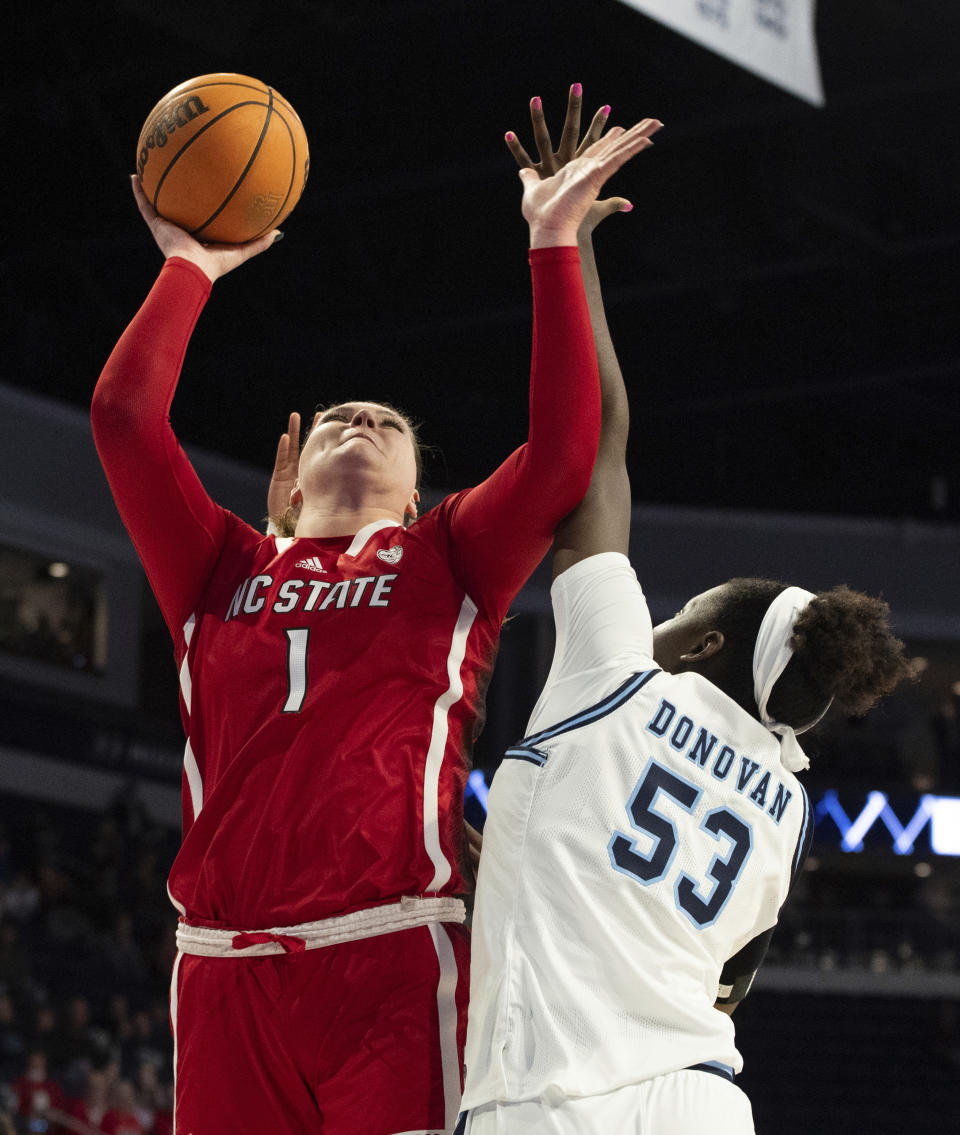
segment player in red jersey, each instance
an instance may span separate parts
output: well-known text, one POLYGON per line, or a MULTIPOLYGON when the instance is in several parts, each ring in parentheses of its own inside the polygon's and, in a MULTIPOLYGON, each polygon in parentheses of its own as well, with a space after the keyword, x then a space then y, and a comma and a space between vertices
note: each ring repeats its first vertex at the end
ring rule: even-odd
POLYGON ((139 207, 167 261, 156 284, 109 359, 93 397, 94 436, 110 485, 174 640, 184 725, 183 843, 170 875, 169 893, 181 916, 171 998, 176 1054, 177 1131, 190 1135, 227 1131, 384 1135, 451 1130, 459 1104, 468 954, 459 895, 466 890, 462 802, 469 757, 502 621, 514 596, 549 547, 555 524, 577 503, 588 485, 599 433, 597 365, 576 250, 577 227, 608 176, 649 143, 647 122, 611 133, 552 179, 522 173, 535 298, 529 437, 482 485, 450 496, 416 523, 415 453, 409 424, 379 404, 353 401, 323 414, 304 446, 292 503, 300 508, 294 537, 263 536, 207 497, 166 418, 191 332, 215 279, 270 246, 274 234, 245 246, 204 246, 156 215, 133 180, 139 207))

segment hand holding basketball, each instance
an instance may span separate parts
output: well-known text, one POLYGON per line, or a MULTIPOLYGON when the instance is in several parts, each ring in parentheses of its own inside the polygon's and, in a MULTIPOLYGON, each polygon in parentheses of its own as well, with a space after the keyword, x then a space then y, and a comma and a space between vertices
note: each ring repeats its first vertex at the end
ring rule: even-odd
POLYGON ((202 244, 183 229, 160 217, 147 198, 137 176, 133 175, 131 179, 132 189, 140 211, 165 259, 174 256, 190 261, 198 266, 212 282, 271 246, 277 237, 277 231, 272 231, 257 239, 244 244, 202 244))
POLYGON ((148 114, 137 144, 136 170, 144 193, 156 212, 203 242, 244 244, 276 229, 297 205, 309 173, 309 153, 305 131, 293 107, 272 87, 246 75, 218 73, 196 77, 170 90, 148 114))

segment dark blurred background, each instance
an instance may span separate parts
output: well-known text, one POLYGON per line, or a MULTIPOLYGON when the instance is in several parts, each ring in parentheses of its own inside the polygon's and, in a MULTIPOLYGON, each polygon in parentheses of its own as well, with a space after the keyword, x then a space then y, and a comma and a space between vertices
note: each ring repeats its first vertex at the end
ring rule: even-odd
POLYGON ((620 174, 612 187, 635 201, 636 212, 610 220, 598 236, 616 340, 634 396, 637 442, 632 450, 637 498, 659 502, 960 518, 956 388, 960 155, 956 127, 960 9, 952 0, 847 0, 819 5, 818 30, 826 108, 812 107, 614 0, 584 3, 250 0, 203 4, 117 0, 86 5, 46 3, 7 14, 15 33, 7 42, 7 232, 2 259, 4 281, 17 290, 0 348, 5 381, 85 407, 102 361, 153 279, 159 259, 126 187, 142 122, 159 98, 180 81, 215 70, 246 72, 275 85, 298 110, 312 145, 311 181, 274 255, 223 282, 191 349, 192 374, 178 399, 177 423, 185 438, 264 467, 288 412, 348 393, 388 394, 426 422, 426 438, 443 449, 435 484, 460 486, 483 476, 522 433, 528 341, 528 290, 518 184, 501 135, 510 128, 529 141, 527 100, 539 93, 557 131, 570 82, 582 81, 588 109, 610 102, 619 125, 653 114, 666 124, 653 150, 620 174))
MULTIPOLYGON (((814 742, 808 788, 819 815, 813 857, 737 1026, 759 1132, 940 1132, 956 1126, 960 1041, 960 821, 936 802, 960 797, 960 506, 958 309, 960 8, 953 0, 847 0, 819 5, 816 27, 827 105, 814 108, 615 0, 582 3, 257 0, 204 3, 110 0, 91 4, 49 2, 5 13, 3 316, 0 366, 0 1074, 12 1123, 43 1131, 36 1093, 92 1098, 85 1121, 108 1131, 125 1122, 162 1135, 170 1087, 165 1001, 173 922, 162 882, 175 850, 181 738, 170 643, 108 497, 91 448, 85 408, 102 365, 161 264, 127 188, 142 120, 169 88, 200 73, 235 70, 270 82, 297 108, 311 143, 311 179, 278 247, 217 284, 189 350, 173 423, 216 497, 259 524, 274 446, 289 412, 346 397, 388 398, 425 423, 428 500, 482 478, 525 436, 530 295, 519 185, 501 135, 511 128, 529 145, 528 98, 540 94, 558 132, 569 83, 582 82, 588 111, 608 102, 619 125, 653 114, 666 123, 654 146, 610 185, 637 207, 604 223, 596 240, 611 325, 631 394, 635 556, 656 618, 728 574, 776 574, 814 588, 842 581, 884 594, 917 662, 918 681, 864 721, 830 720, 814 742)), ((504 746, 521 734, 553 649, 544 573, 522 595, 505 637, 476 763, 488 783, 504 746)))

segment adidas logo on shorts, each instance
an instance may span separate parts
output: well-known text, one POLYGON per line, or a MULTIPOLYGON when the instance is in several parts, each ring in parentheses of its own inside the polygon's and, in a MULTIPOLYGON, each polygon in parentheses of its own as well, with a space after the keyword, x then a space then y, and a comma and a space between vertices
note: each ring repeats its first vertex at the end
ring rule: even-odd
POLYGON ((295 567, 304 569, 318 573, 325 573, 325 569, 322 563, 318 557, 312 556, 296 561, 295 567))

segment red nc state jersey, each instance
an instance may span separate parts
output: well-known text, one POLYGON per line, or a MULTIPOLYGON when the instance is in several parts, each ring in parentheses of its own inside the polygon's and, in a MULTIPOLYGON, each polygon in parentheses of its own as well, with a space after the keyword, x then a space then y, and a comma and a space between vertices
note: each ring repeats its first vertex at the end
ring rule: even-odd
POLYGON ((453 500, 436 508, 408 530, 389 522, 370 525, 352 538, 265 539, 233 517, 219 566, 200 608, 187 619, 177 643, 184 725, 187 733, 184 842, 170 877, 170 895, 190 919, 259 927, 296 924, 412 894, 464 892, 462 802, 470 752, 496 650, 500 616, 480 611, 449 569, 445 523, 453 500))
POLYGON ((194 264, 172 257, 112 353, 97 385, 92 410, 94 437, 110 486, 174 640, 187 740, 184 763, 184 840, 168 883, 173 901, 190 920, 246 930, 295 925, 414 895, 462 892, 463 790, 499 631, 511 601, 550 545, 554 526, 580 500, 589 482, 599 434, 597 363, 576 248, 550 248, 531 252, 535 309, 528 440, 480 485, 453 495, 406 530, 390 521, 371 525, 355 535, 329 539, 265 537, 209 498, 175 437, 167 417, 192 329, 209 295, 210 282, 194 264))

